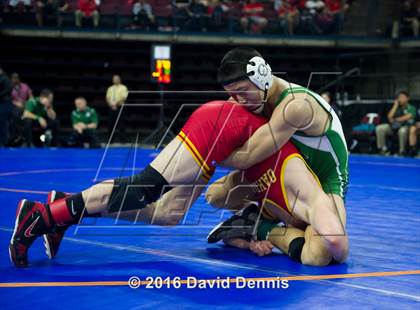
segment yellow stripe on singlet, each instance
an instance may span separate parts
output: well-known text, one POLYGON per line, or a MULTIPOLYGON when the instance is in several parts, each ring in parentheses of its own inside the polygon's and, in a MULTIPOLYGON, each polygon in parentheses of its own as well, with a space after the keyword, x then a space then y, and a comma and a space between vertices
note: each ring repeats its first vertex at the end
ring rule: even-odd
POLYGON ((285 187, 284 176, 285 178, 285 169, 289 160, 293 158, 298 158, 302 160, 305 164, 308 169, 314 177, 316 181, 322 190, 321 184, 317 176, 314 172, 309 166, 300 154, 296 153, 294 153, 286 157, 286 158, 283 162, 280 175, 280 180, 281 188, 287 208, 292 215, 293 213, 293 209, 290 205, 285 187))
POLYGON ((212 171, 203 159, 201 155, 194 145, 185 134, 181 131, 177 136, 180 140, 185 146, 199 166, 202 171, 203 175, 201 176, 207 181, 209 181, 211 177, 212 173, 212 171))

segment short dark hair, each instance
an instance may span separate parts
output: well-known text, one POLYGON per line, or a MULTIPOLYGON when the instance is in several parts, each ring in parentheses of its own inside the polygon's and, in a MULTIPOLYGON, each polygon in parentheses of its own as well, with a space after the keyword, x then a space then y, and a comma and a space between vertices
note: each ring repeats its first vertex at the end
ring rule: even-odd
POLYGON ((48 97, 54 93, 49 89, 43 89, 42 91, 41 89, 40 96, 41 97, 48 97))
POLYGON ((19 74, 17 72, 13 72, 11 75, 11 78, 15 78, 20 79, 19 74))
POLYGON ((231 50, 224 56, 219 67, 218 74, 218 82, 224 85, 230 84, 230 83, 241 80, 246 78, 246 63, 251 59, 256 56, 263 57, 257 50, 247 47, 240 47, 231 50))
POLYGON ((77 100, 82 100, 86 102, 87 104, 87 102, 86 98, 82 96, 79 96, 75 98, 75 102, 77 100))
POLYGON ((410 97, 408 92, 404 90, 400 91, 399 94, 400 96, 401 94, 404 95, 409 98, 410 97))

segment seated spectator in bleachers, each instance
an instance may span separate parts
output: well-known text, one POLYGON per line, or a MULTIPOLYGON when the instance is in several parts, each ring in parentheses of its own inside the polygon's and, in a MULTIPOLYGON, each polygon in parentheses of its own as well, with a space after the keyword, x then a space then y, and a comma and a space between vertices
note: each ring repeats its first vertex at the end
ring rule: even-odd
POLYGON ((208 0, 208 5, 209 27, 211 31, 221 31, 225 28, 224 27, 226 24, 224 16, 230 9, 229 5, 226 4, 220 0, 208 0))
POLYGON ((109 136, 111 136, 112 131, 115 125, 117 125, 116 129, 119 133, 122 140, 124 140, 125 132, 125 113, 123 109, 119 119, 118 124, 116 124, 121 107, 124 103, 127 98, 128 94, 128 90, 126 86, 122 84, 121 79, 119 75, 114 75, 112 79, 113 85, 107 89, 106 97, 106 101, 109 107, 109 117, 108 124, 109 136))
POLYGON ((29 147, 33 146, 32 133, 35 128, 40 128, 48 138, 47 145, 56 146, 58 145, 58 136, 59 124, 56 113, 53 107, 53 93, 48 89, 41 90, 40 96, 28 100, 25 105, 25 109, 23 114, 25 141, 25 145, 29 147))
POLYGON ((334 18, 334 17, 330 12, 327 6, 325 6, 316 14, 314 20, 315 24, 318 34, 322 34, 325 35, 332 34, 336 29, 337 31, 337 25, 336 21, 338 20, 334 18))
POLYGON ((152 6, 144 0, 138 0, 133 2, 132 8, 133 18, 133 28, 140 29, 144 29, 148 30, 154 26, 155 17, 154 16, 152 10, 152 6))
POLYGON ((100 15, 99 10, 100 1, 96 0, 79 0, 78 2, 77 9, 75 12, 75 26, 81 28, 82 26, 82 19, 85 18, 92 19, 93 21, 93 25, 95 28, 99 26, 100 15))
POLYGON ((172 0, 171 6, 172 4, 173 13, 172 15, 174 19, 174 24, 173 26, 182 30, 184 30, 185 26, 185 24, 189 18, 187 8, 191 3, 191 0, 172 0))
POLYGON ((409 27, 413 36, 417 37, 419 34, 420 23, 419 22, 419 7, 416 7, 420 4, 414 2, 413 0, 404 0, 401 15, 401 24, 404 26, 409 27))
POLYGON ((305 13, 304 20, 303 18, 302 22, 304 25, 304 31, 309 34, 320 34, 323 32, 322 31, 318 26, 316 22, 317 16, 321 13, 325 6, 325 2, 321 0, 308 0, 305 4, 305 13))
POLYGON ((11 139, 16 140, 21 140, 20 134, 23 126, 21 118, 25 107, 25 103, 30 99, 33 99, 32 89, 25 83, 21 82, 20 78, 18 73, 11 73, 12 90, 13 114, 10 124, 10 133, 11 139))
POLYGON ((349 2, 344 2, 341 0, 324 0, 326 5, 324 10, 322 11, 321 20, 324 19, 324 25, 320 27, 323 30, 324 34, 328 34, 335 33, 339 31, 342 25, 344 18, 344 14, 348 11, 349 7, 349 2))
POLYGON ((408 136, 409 126, 413 124, 416 116, 416 110, 414 106, 409 103, 409 95, 406 91, 401 91, 387 115, 388 123, 379 125, 376 128, 377 148, 381 154, 389 154, 387 144, 386 137, 398 133, 399 143, 399 154, 404 155, 406 151, 406 148, 408 136))
POLYGON ((94 108, 89 107, 85 98, 83 97, 79 97, 75 99, 75 103, 76 109, 72 111, 71 117, 73 129, 74 131, 71 140, 71 144, 77 146, 83 146, 83 143, 88 143, 91 148, 96 148, 100 147, 99 140, 96 131, 98 124, 98 117, 96 112, 94 108))
POLYGON ((308 9, 310 14, 314 15, 318 12, 323 8, 325 7, 325 2, 321 0, 307 0, 305 4, 307 9, 308 9))
POLYGON ((412 156, 416 156, 418 152, 418 138, 420 135, 420 107, 417 111, 417 122, 409 128, 409 155, 412 156))
POLYGON ((8 3, 8 5, 10 12, 14 13, 18 13, 29 12, 32 10, 32 0, 9 0, 8 3))
POLYGON ((241 26, 244 32, 247 33, 251 32, 252 33, 261 33, 263 29, 267 26, 268 20, 264 16, 264 8, 263 4, 254 0, 247 0, 246 4, 243 6, 242 11, 241 26))
POLYGON ((280 24, 281 29, 287 29, 287 34, 292 35, 294 34, 296 30, 299 25, 300 17, 300 13, 297 5, 295 1, 291 0, 283 0, 281 1, 277 1, 275 8, 277 12, 280 24))
POLYGON ((61 0, 36 0, 36 18, 38 26, 43 27, 45 19, 55 20, 55 25, 59 27, 62 25, 63 18, 63 14, 67 11, 69 6, 67 1, 61 0))
POLYGON ((185 25, 187 29, 187 30, 196 32, 197 31, 206 31, 206 15, 208 10, 206 5, 204 5, 202 0, 191 0, 191 2, 185 9, 188 17, 185 25))
POLYGON ((9 139, 9 122, 10 116, 12 112, 12 105, 13 107, 11 95, 12 89, 11 81, 3 70, 0 65, 0 148, 6 145, 9 139))

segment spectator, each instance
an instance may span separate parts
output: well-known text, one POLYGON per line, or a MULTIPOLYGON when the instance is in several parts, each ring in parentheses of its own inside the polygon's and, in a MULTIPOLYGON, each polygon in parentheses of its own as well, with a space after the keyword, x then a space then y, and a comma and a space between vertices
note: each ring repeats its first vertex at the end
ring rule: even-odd
POLYGON ((323 11, 325 20, 332 20, 327 22, 327 27, 324 26, 324 30, 327 33, 333 33, 339 31, 344 19, 344 15, 348 10, 350 6, 347 0, 343 5, 341 0, 325 0, 325 8, 323 11))
POLYGON ((317 18, 322 12, 325 6, 325 2, 320 0, 307 0, 305 6, 305 10, 306 10, 308 14, 306 14, 305 18, 304 22, 303 20, 305 30, 309 33, 314 34, 321 34, 322 30, 318 27, 317 22, 317 18))
MULTIPOLYGON (((123 105, 128 95, 128 91, 126 86, 122 84, 121 79, 119 75, 114 75, 112 79, 113 85, 107 89, 106 97, 106 101, 110 109, 109 112, 109 121, 108 128, 110 137, 112 132, 112 131, 117 121, 121 106, 123 105)), ((116 129, 119 129, 120 136, 124 139, 125 130, 124 121, 124 111, 122 111, 116 129)))
POLYGON ((82 26, 82 18, 92 18, 93 20, 93 24, 95 28, 98 27, 99 23, 100 16, 99 11, 99 7, 100 1, 96 0, 79 0, 78 3, 77 9, 75 12, 75 23, 77 27, 81 28, 82 26))
POLYGON ((395 100, 393 105, 387 116, 389 123, 387 124, 382 124, 377 126, 376 129, 377 146, 380 153, 383 154, 389 154, 387 147, 386 142, 386 136, 392 135, 398 132, 399 144, 399 154, 404 156, 406 149, 407 139, 409 126, 413 124, 416 116, 416 110, 414 106, 409 103, 409 95, 406 91, 401 91, 397 99, 395 100))
POLYGON ((418 9, 420 9, 416 7, 416 3, 413 3, 415 2, 408 0, 403 1, 403 5, 401 17, 401 22, 403 26, 410 27, 413 35, 416 37, 419 35, 419 25, 420 27, 419 18, 419 14, 418 9))
POLYGON ((29 12, 31 11, 32 7, 32 0, 9 0, 8 4, 10 12, 16 13, 29 12))
POLYGON ((332 100, 331 93, 327 91, 322 93, 321 96, 332 108, 335 112, 340 119, 342 115, 342 111, 340 107, 332 100))
POLYGON ((191 3, 185 8, 188 18, 186 24, 187 29, 190 31, 206 31, 206 15, 208 10, 206 6, 202 2, 202 0, 191 0, 191 3))
POLYGON ((173 23, 174 29, 178 28, 183 30, 185 28, 184 26, 187 20, 188 16, 186 8, 190 5, 191 1, 192 0, 172 0, 173 18, 173 23))
POLYGON ((209 0, 208 5, 209 26, 211 27, 211 30, 216 31, 222 31, 224 25, 226 24, 224 16, 230 9, 228 5, 224 3, 220 0, 209 0))
POLYGON ((306 7, 311 15, 315 15, 316 13, 321 11, 321 9, 325 7, 325 2, 321 0, 309 0, 307 1, 306 2, 306 7))
POLYGON ((154 16, 152 12, 152 6, 144 0, 138 0, 133 3, 132 11, 133 15, 133 28, 137 28, 149 30, 150 28, 154 26, 155 17, 154 16))
POLYGON ((277 9, 277 13, 279 18, 280 23, 280 27, 283 29, 287 27, 287 32, 289 35, 293 35, 299 25, 300 15, 298 8, 298 7, 294 1, 289 0, 285 0, 276 5, 277 9))
POLYGON ((40 96, 30 99, 26 103, 23 116, 25 135, 25 145, 29 147, 33 145, 32 132, 34 128, 40 128, 48 138, 46 142, 47 145, 57 146, 58 142, 58 135, 59 123, 56 117, 56 113, 53 108, 53 93, 48 89, 41 90, 40 96))
POLYGON ((100 146, 96 131, 98 124, 98 117, 96 112, 94 108, 89 107, 85 98, 83 97, 79 97, 75 99, 75 103, 76 109, 72 111, 71 118, 74 131, 72 138, 74 144, 78 146, 82 146, 86 142, 90 144, 90 148, 96 148, 100 147, 100 146))
POLYGON ((420 109, 418 109, 417 112, 417 122, 409 128, 409 155, 412 156, 416 156, 418 151, 417 145, 418 137, 419 135, 420 137, 420 109))
POLYGON ((9 122, 10 116, 12 112, 12 106, 13 106, 11 94, 12 92, 12 86, 10 80, 6 74, 0 65, 0 148, 6 145, 8 141, 9 137, 9 122))
POLYGON ((11 120, 10 129, 10 135, 13 140, 21 139, 17 133, 17 132, 22 130, 22 122, 21 120, 25 106, 24 105, 29 99, 33 99, 32 89, 25 83, 21 82, 20 78, 18 73, 11 73, 12 89, 13 113, 11 120))
POLYGON ((12 92, 12 97, 14 106, 21 110, 23 110, 25 102, 33 97, 32 91, 30 87, 25 83, 21 82, 20 78, 18 73, 12 73, 11 75, 12 87, 13 87, 12 92))
POLYGON ((321 11, 316 14, 315 19, 314 19, 317 32, 320 34, 322 34, 326 35, 331 34, 336 30, 337 30, 337 25, 336 21, 339 19, 334 18, 334 17, 330 12, 327 6, 326 6, 321 9, 321 11))
POLYGON ((247 0, 247 3, 243 6, 242 10, 241 27, 245 33, 251 32, 252 33, 259 33, 267 26, 268 20, 264 16, 264 8, 263 4, 254 0, 247 0))
POLYGON ((36 18, 38 26, 41 27, 44 25, 44 18, 55 19, 55 22, 58 27, 61 27, 63 19, 63 14, 67 11, 68 7, 68 3, 63 0, 37 0, 36 3, 36 18))

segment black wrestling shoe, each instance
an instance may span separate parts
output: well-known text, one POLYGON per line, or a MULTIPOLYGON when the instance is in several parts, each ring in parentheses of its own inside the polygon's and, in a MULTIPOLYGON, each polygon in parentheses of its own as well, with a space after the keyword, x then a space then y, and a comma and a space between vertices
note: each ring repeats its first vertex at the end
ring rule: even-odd
POLYGON ((208 243, 215 243, 223 239, 238 238, 243 238, 251 240, 256 233, 256 228, 257 222, 259 218, 260 213, 260 209, 256 203, 251 202, 251 204, 243 209, 239 211, 230 218, 223 222, 219 224, 211 231, 207 237, 208 243))
MULTIPOLYGON (((52 231, 48 233, 43 235, 44 240, 44 244, 46 251, 47 256, 51 259, 55 257, 57 254, 62 240, 66 231, 71 225, 61 224, 55 224, 52 229, 52 231)), ((56 200, 62 199, 68 196, 66 193, 57 191, 51 191, 48 195, 47 204, 50 204, 56 200)))
POLYGON ((28 264, 28 251, 30 247, 36 239, 38 237, 48 232, 52 226, 52 222, 47 205, 37 202, 32 202, 24 199, 19 202, 17 210, 14 230, 9 246, 9 254, 11 262, 17 267, 26 267, 28 264))

